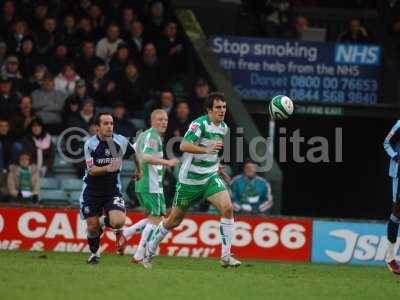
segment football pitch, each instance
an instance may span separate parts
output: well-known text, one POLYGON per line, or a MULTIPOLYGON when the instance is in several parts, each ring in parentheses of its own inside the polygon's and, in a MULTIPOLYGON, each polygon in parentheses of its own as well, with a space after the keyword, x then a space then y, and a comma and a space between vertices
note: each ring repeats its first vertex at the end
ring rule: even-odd
POLYGON ((95 299, 161 299, 199 299, 203 300, 214 299, 222 300, 229 299, 346 299, 392 299, 400 295, 400 276, 395 276, 382 267, 348 266, 337 266, 295 263, 247 261, 238 269, 222 269, 216 260, 183 258, 157 258, 151 271, 129 263, 130 256, 103 255, 101 263, 95 266, 85 264, 86 254, 26 252, 10 252, 0 251, 0 300, 13 300, 28 299, 32 300, 95 299))

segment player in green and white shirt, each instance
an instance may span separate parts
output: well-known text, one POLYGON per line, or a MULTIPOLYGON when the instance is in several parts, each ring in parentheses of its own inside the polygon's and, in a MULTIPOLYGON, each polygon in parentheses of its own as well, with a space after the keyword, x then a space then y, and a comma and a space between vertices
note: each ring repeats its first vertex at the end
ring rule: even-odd
POLYGON ((122 231, 121 240, 119 244, 122 245, 121 253, 127 240, 131 238, 134 233, 142 231, 142 235, 137 249, 133 258, 133 262, 137 263, 141 263, 146 267, 152 266, 144 260, 146 242, 153 231, 160 222, 162 217, 166 212, 166 207, 164 198, 162 181, 165 167, 175 167, 177 160, 168 160, 163 158, 163 144, 162 137, 167 129, 168 119, 167 113, 160 109, 155 109, 151 115, 151 128, 141 133, 134 144, 134 148, 139 158, 142 167, 143 175, 135 184, 135 190, 141 206, 146 209, 147 218, 144 219, 122 231))
POLYGON ((221 215, 220 230, 222 243, 221 264, 224 267, 235 267, 240 266, 241 262, 235 259, 230 252, 232 239, 234 230, 233 207, 229 194, 220 176, 225 176, 219 166, 218 152, 223 149, 223 140, 228 130, 228 128, 224 121, 226 110, 226 102, 223 94, 219 93, 212 93, 208 96, 207 103, 207 114, 193 121, 190 125, 180 145, 180 150, 184 153, 173 203, 173 207, 169 215, 156 229, 148 245, 148 258, 154 256, 158 245, 168 233, 171 230, 179 225, 183 219, 187 209, 197 203, 202 199, 206 199, 210 202, 219 210, 221 215))

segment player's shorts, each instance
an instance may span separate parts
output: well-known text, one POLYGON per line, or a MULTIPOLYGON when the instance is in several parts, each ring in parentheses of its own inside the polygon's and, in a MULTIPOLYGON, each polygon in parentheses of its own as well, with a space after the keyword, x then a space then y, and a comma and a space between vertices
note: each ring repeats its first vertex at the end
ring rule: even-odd
POLYGON ((399 178, 392 178, 392 188, 393 202, 400 202, 400 198, 399 183, 399 178))
POLYGON ((154 216, 164 216, 166 213, 166 207, 164 195, 161 193, 155 193, 137 192, 136 194, 142 207, 145 208, 148 214, 154 216))
POLYGON ((173 201, 173 207, 176 207, 184 211, 193 206, 201 200, 206 199, 215 194, 222 191, 225 191, 226 189, 225 185, 219 175, 213 175, 206 184, 202 185, 191 185, 183 184, 178 182, 176 186, 176 190, 175 195, 173 201))
POLYGON ((86 219, 90 217, 99 216, 103 215, 105 213, 107 214, 109 211, 116 210, 126 213, 125 203, 121 195, 118 195, 106 197, 95 196, 90 194, 85 188, 81 194, 80 201, 80 211, 82 219, 86 219))

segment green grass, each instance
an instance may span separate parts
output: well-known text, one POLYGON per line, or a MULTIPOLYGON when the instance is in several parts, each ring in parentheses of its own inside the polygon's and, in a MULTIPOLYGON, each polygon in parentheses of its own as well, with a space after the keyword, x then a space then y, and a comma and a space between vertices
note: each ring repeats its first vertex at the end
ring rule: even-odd
POLYGON ((206 259, 172 258, 157 258, 152 270, 146 270, 138 265, 129 264, 130 257, 124 256, 104 255, 100 264, 95 266, 85 265, 86 254, 15 252, 0 251, 0 300, 36 299, 40 300, 85 299, 108 299, 112 300, 157 299, 199 299, 203 300, 214 299, 222 300, 229 299, 272 299, 305 299, 394 299, 400 295, 400 276, 395 276, 382 267, 346 266, 335 266, 311 264, 247 261, 239 269, 221 269, 216 260, 206 259))

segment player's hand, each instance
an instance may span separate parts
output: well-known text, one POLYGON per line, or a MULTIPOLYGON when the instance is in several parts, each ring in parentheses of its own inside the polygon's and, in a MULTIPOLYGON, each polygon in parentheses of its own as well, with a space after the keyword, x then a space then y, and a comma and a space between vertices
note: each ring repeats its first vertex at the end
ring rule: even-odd
POLYGON ((218 171, 223 180, 225 180, 228 184, 231 180, 231 177, 225 173, 224 168, 224 166, 220 165, 218 169, 218 171))
POLYGON ((219 150, 223 149, 224 146, 222 141, 217 141, 208 148, 208 153, 210 154, 214 154, 219 152, 219 150))
POLYGON ((121 159, 114 159, 110 164, 106 166, 106 168, 107 172, 112 173, 117 171, 120 167, 122 162, 121 159))
POLYGON ((167 160, 167 166, 172 168, 176 166, 179 161, 176 159, 169 159, 171 160, 167 160))
POLYGON ((134 176, 134 180, 138 180, 142 178, 143 174, 142 170, 140 169, 142 168, 137 168, 136 170, 135 168, 134 176))
POLYGON ((252 209, 251 205, 247 204, 242 204, 241 207, 242 210, 246 212, 251 212, 252 210, 252 209))

